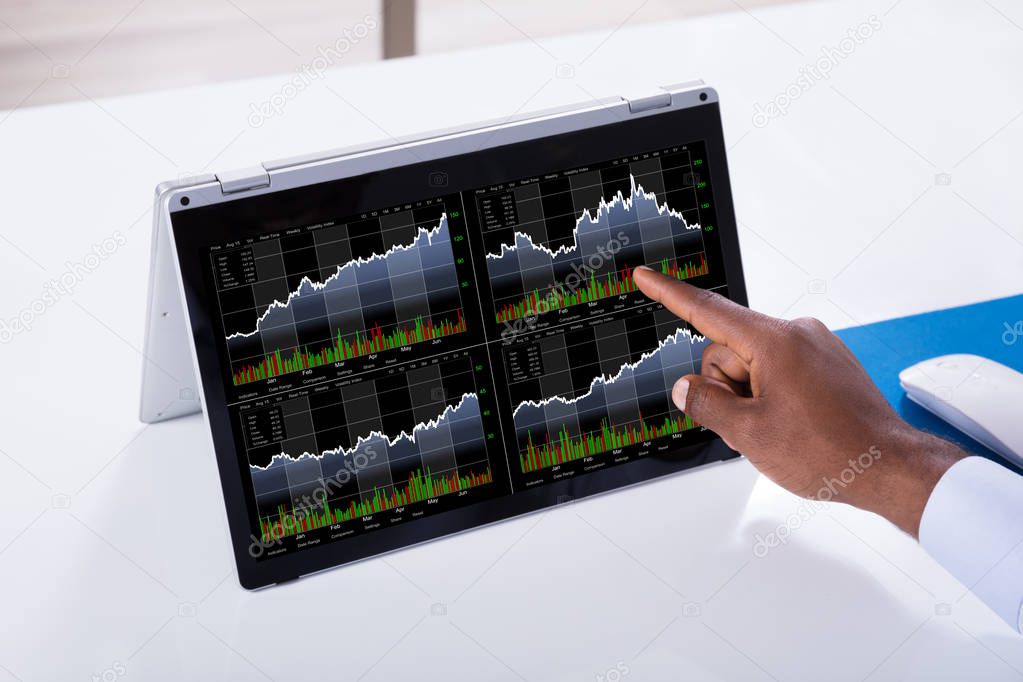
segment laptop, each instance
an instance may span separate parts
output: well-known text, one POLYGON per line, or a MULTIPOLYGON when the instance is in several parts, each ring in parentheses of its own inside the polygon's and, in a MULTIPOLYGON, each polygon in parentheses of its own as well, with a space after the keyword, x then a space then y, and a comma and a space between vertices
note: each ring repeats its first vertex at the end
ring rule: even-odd
POLYGON ((640 264, 747 304, 717 93, 700 82, 664 87, 639 98, 616 97, 401 141, 261 164, 247 169, 162 184, 157 188, 140 419, 152 423, 202 410, 215 452, 240 585, 251 590, 550 507, 738 456, 671 403, 671 387, 681 375, 698 372, 706 338, 637 290, 631 275, 640 264))

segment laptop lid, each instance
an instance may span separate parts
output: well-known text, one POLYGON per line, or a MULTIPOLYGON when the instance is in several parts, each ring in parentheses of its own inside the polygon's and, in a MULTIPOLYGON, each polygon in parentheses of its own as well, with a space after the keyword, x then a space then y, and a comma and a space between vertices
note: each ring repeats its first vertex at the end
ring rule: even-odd
POLYGON ((670 388, 681 375, 698 371, 705 338, 636 290, 631 273, 640 264, 746 303, 716 92, 699 84, 669 88, 636 100, 616 99, 391 145, 268 164, 159 190, 154 276, 147 353, 157 362, 160 324, 178 328, 176 357, 155 373, 171 374, 187 347, 198 379, 193 396, 164 376, 163 389, 175 400, 160 417, 202 405, 216 454, 241 584, 255 588, 525 513, 735 456, 715 435, 696 424, 670 402, 670 388), (168 271, 185 308, 173 311, 173 293, 158 293, 168 271))

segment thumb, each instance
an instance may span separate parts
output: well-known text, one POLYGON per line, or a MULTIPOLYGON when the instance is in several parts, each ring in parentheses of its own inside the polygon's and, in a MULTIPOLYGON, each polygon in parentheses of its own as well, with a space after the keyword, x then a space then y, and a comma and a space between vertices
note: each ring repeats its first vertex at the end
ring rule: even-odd
POLYGON ((672 391, 672 398, 677 407, 699 424, 713 431, 723 438, 729 447, 740 450, 750 442, 753 429, 751 418, 752 399, 737 395, 726 383, 701 375, 687 375, 676 381, 672 391))

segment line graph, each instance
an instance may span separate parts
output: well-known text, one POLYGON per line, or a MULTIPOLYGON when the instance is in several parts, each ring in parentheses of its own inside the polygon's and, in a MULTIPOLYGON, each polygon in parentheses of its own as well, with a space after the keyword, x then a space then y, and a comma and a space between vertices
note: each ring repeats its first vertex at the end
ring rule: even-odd
POLYGON ((264 539, 283 537, 421 503, 437 497, 484 486, 494 481, 486 444, 488 438, 481 398, 489 393, 484 385, 478 385, 472 357, 466 357, 407 370, 400 375, 382 375, 327 391, 284 400, 271 407, 242 412, 241 418, 248 448, 249 470, 256 497, 260 526, 264 539))
POLYGON ((255 328, 249 332, 235 332, 227 336, 228 340, 250 337, 282 324, 281 317, 287 322, 293 322, 293 317, 284 317, 280 311, 288 311, 299 298, 305 301, 319 293, 335 290, 347 284, 357 283, 361 267, 385 263, 401 254, 406 254, 427 249, 439 245, 450 245, 446 214, 442 214, 437 226, 431 229, 419 227, 415 238, 408 244, 397 244, 390 247, 386 252, 379 254, 374 253, 367 257, 358 257, 338 267, 336 272, 322 281, 315 281, 307 275, 303 275, 298 288, 288 293, 287 298, 283 301, 275 299, 256 320, 255 328))
POLYGON ((405 447, 417 447, 421 436, 436 431, 441 427, 459 419, 474 418, 479 416, 478 396, 470 393, 461 395, 456 404, 446 406, 441 414, 434 418, 416 424, 408 431, 402 431, 392 437, 381 431, 373 430, 368 436, 358 436, 355 444, 350 447, 340 446, 312 453, 307 450, 296 456, 287 452, 276 453, 266 466, 250 465, 251 470, 266 471, 296 463, 300 463, 307 459, 324 460, 335 457, 352 458, 360 454, 369 459, 375 458, 374 448, 378 447, 385 451, 395 450, 405 447))
POLYGON ((702 224, 695 186, 698 182, 690 171, 694 162, 687 149, 676 153, 521 186, 477 197, 477 207, 488 232, 484 236, 487 247, 486 259, 494 301, 494 322, 501 324, 525 318, 541 318, 546 314, 624 297, 640 300, 631 276, 634 268, 645 264, 679 280, 695 279, 710 273, 703 233, 714 226, 702 224))
POLYGON ((467 328, 459 289, 448 214, 440 204, 430 210, 406 211, 314 231, 301 240, 291 237, 247 247, 249 253, 219 254, 224 270, 231 270, 227 258, 250 259, 257 275, 241 286, 229 287, 219 291, 234 386, 241 385, 424 343, 465 332, 467 328))
POLYGON ((671 387, 681 375, 699 371, 699 359, 707 340, 660 312, 628 325, 622 321, 610 322, 570 336, 556 336, 540 341, 535 351, 526 347, 505 351, 513 386, 512 397, 518 396, 512 415, 518 452, 519 471, 523 474, 611 452, 693 429, 698 426, 671 403, 671 387), (534 381, 514 366, 516 353, 535 358, 542 367, 540 378, 534 381), (545 397, 523 398, 531 391, 545 397), (636 354, 634 348, 652 348, 636 354), (648 341, 651 337, 659 339, 651 346, 648 341))

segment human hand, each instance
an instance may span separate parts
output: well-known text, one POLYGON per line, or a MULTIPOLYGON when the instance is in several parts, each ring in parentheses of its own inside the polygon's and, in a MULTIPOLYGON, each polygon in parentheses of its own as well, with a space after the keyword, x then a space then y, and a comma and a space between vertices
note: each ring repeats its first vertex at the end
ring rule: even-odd
POLYGON ((712 342, 703 351, 701 373, 680 378, 673 388, 673 401, 696 421, 717 433, 770 479, 797 495, 814 499, 833 499, 880 514, 916 538, 924 507, 941 474, 966 454, 955 445, 911 427, 896 414, 847 347, 818 320, 807 318, 790 321, 772 318, 739 305, 715 293, 692 286, 643 267, 635 269, 635 282, 641 291, 693 325, 712 342))

